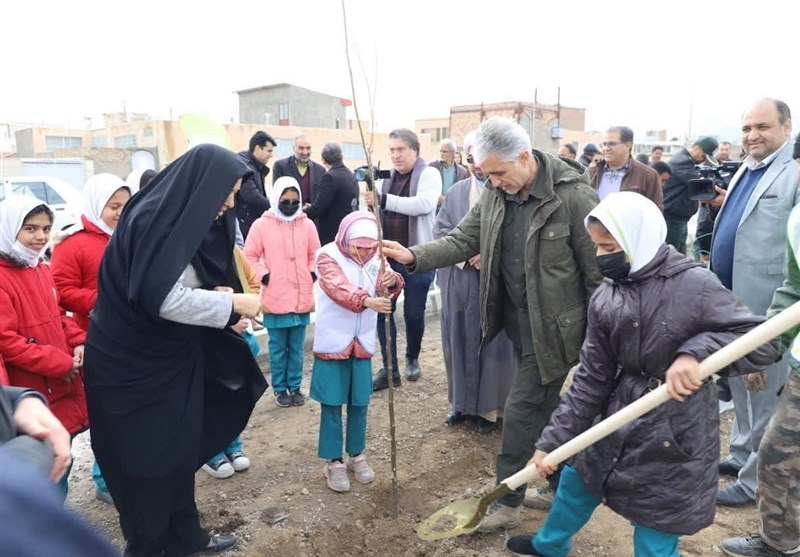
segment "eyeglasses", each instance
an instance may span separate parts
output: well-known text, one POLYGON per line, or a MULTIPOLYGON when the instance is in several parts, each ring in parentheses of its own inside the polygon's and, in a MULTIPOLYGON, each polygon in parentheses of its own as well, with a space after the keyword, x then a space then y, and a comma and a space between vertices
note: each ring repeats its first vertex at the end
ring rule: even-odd
POLYGON ((611 141, 606 141, 608 142, 604 142, 600 143, 600 147, 603 148, 607 148, 611 149, 619 145, 624 143, 625 142, 611 141))
POLYGON ((472 164, 474 164, 474 159, 472 155, 468 155, 466 158, 467 163, 472 164))
POLYGON ((299 207, 300 203, 299 199, 296 199, 292 200, 280 200, 279 203, 285 206, 289 206, 290 207, 295 208, 299 207))

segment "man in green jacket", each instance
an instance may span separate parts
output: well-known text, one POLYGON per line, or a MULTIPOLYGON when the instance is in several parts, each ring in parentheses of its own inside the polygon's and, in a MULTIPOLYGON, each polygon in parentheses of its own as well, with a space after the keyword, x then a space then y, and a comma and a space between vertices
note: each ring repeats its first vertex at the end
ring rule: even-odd
MULTIPOLYGON (((448 236, 408 249, 395 242, 383 241, 384 254, 407 266, 410 273, 453 265, 481 253, 480 298, 482 338, 480 347, 485 347, 504 327, 514 346, 517 358, 517 372, 504 411, 502 445, 497 457, 497 481, 501 481, 522 469, 531 457, 539 435, 559 401, 559 392, 569 369, 577 363, 584 336, 588 301, 602 277, 597 269, 593 245, 584 227, 584 219, 599 201, 584 169, 576 163, 531 149, 530 138, 522 127, 508 119, 490 118, 478 128, 474 148, 475 163, 488 175, 492 186, 485 189, 479 201, 448 236)), ((519 506, 525 498, 524 486, 502 498, 480 525, 482 531, 514 527, 520 520, 519 506)), ((552 485, 539 490, 537 498, 529 498, 533 506, 548 508, 552 497, 552 485)))

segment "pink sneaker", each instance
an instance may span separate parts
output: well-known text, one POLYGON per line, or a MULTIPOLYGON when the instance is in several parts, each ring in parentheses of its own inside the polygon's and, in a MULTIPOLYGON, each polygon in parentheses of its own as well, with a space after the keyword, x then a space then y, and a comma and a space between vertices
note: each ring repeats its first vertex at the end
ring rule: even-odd
POLYGON ((346 461, 347 469, 352 470, 357 481, 363 484, 370 484, 374 479, 374 471, 369 465, 364 454, 363 453, 353 457, 348 457, 346 461))
POLYGON ((350 490, 350 483, 347 474, 347 468, 344 463, 338 462, 330 461, 325 464, 324 470, 324 474, 327 480, 327 484, 329 488, 337 492, 346 492, 350 490))

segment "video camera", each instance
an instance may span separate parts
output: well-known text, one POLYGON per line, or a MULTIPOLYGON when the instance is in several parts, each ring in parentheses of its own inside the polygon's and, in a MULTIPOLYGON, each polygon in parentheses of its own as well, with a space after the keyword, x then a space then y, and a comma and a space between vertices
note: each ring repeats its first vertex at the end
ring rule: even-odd
POLYGON ((698 173, 698 177, 688 181, 688 191, 690 199, 694 201, 709 201, 713 199, 717 196, 715 186, 723 189, 727 189, 732 178, 742 163, 739 161, 728 161, 715 165, 703 164, 694 166, 698 173))
POLYGON ((368 165, 363 165, 354 170, 355 179, 360 182, 367 182, 371 186, 376 180, 387 179, 391 177, 391 171, 387 170, 380 170, 380 166, 373 167, 373 176, 369 176, 369 169, 368 165))

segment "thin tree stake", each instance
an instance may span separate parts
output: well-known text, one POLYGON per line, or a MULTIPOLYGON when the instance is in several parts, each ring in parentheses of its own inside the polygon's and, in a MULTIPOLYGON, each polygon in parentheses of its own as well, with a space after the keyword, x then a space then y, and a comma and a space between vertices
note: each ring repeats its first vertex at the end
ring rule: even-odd
MULTIPOLYGON (((385 269, 387 264, 382 248, 383 233, 379 211, 378 198, 374 182, 374 169, 371 159, 371 143, 368 149, 356 101, 356 92, 350 55, 345 0, 341 0, 342 6, 346 56, 353 99, 353 105, 356 117, 356 121, 367 163, 368 174, 366 183, 368 192, 372 197, 371 209, 376 218, 378 233, 378 251, 381 269, 385 269)), ((389 393, 390 449, 392 478, 391 489, 391 518, 396 519, 398 515, 397 451, 396 446, 394 400, 393 370, 385 369, 386 373, 389 393)), ((388 365, 391 366, 392 354, 391 330, 390 326, 391 316, 387 315, 385 319, 385 331, 387 359, 388 365)), ((372 125, 374 134, 374 99, 370 95, 370 104, 373 121, 372 125)), ((380 283, 379 287, 381 294, 388 297, 388 293, 380 283)))

